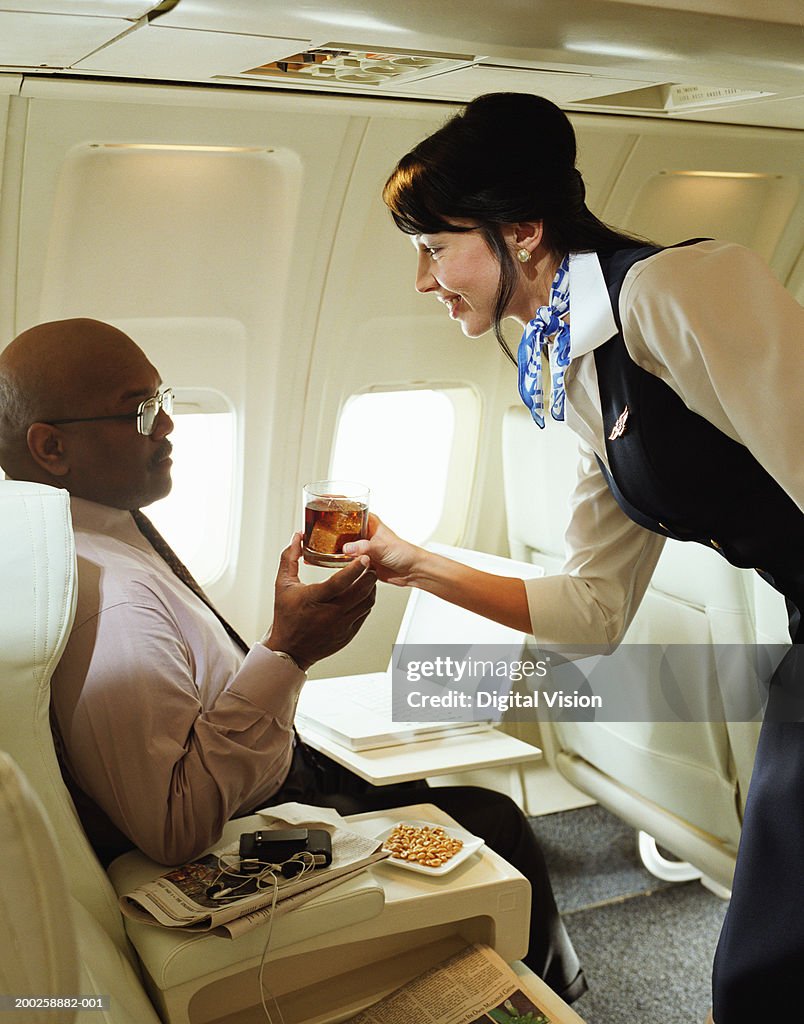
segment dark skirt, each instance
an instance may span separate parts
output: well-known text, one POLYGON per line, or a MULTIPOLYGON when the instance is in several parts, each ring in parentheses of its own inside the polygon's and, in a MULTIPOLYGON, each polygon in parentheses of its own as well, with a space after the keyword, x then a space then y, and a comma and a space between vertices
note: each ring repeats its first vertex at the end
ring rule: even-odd
POLYGON ((715 1024, 755 1024, 757 1020, 774 1021, 802 1019, 801 984, 804 971, 804 713, 804 630, 797 610, 791 616, 791 633, 794 642, 771 679, 768 703, 759 741, 747 799, 731 899, 716 952, 713 975, 713 1013, 715 1024))

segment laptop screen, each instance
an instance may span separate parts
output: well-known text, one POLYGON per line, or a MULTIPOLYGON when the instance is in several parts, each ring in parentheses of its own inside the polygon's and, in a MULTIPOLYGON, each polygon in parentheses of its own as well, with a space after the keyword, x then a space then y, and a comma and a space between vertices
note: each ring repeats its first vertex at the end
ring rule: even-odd
MULTIPOLYGON (((393 722, 391 684, 393 655, 386 672, 308 681, 302 692, 297 713, 301 723, 355 751, 424 740, 438 733, 475 730, 488 727, 483 721, 393 722)), ((504 645, 513 651, 521 648, 525 634, 451 604, 424 591, 412 589, 395 641, 397 652, 407 645, 459 645, 467 650, 477 645, 504 645)), ((428 549, 494 574, 522 578, 535 578, 544 574, 542 567, 479 552, 432 544, 428 549)))

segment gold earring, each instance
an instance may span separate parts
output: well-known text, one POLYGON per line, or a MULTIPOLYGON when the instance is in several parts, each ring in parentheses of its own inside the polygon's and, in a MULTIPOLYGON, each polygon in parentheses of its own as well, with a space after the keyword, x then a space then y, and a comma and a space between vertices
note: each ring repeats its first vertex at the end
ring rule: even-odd
POLYGON ((526 263, 531 260, 531 255, 530 251, 523 247, 518 250, 517 254, 517 258, 522 264, 526 263))

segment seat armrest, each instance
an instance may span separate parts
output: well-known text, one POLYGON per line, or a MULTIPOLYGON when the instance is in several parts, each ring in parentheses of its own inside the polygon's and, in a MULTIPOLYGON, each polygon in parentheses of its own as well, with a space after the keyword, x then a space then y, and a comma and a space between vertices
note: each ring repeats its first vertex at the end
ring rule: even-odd
MULTIPOLYGON (((163 990, 208 976, 229 972, 261 962, 269 937, 269 923, 262 924, 235 939, 204 933, 198 934, 124 919, 126 931, 145 969, 156 986, 163 990)), ((385 900, 383 887, 369 873, 363 873, 336 886, 288 913, 275 918, 266 961, 273 959, 274 954, 304 940, 376 917, 382 912, 385 900)), ((126 894, 138 886, 163 874, 168 870, 136 850, 117 858, 107 872, 118 895, 126 894)), ((228 829, 234 824, 237 832, 263 827, 265 818, 254 816, 229 824, 228 829)))

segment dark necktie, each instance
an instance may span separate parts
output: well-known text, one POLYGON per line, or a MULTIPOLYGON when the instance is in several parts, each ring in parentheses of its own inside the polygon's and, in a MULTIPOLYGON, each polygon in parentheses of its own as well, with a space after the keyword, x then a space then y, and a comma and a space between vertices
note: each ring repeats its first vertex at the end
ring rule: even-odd
POLYGON ((218 619, 229 636, 237 646, 247 653, 250 648, 234 629, 222 616, 213 605, 201 587, 164 538, 145 514, 139 510, 133 510, 131 514, 138 529, 181 582, 185 584, 213 613, 218 619))

